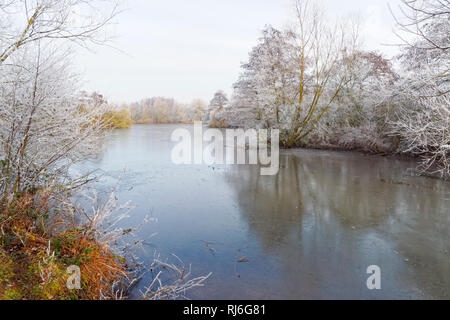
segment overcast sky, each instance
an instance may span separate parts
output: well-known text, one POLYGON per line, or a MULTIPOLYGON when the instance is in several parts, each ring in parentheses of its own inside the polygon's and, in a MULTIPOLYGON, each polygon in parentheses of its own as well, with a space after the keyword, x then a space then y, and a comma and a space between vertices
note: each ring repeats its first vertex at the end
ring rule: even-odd
MULTIPOLYGON (((136 101, 146 97, 159 96, 173 97, 181 102, 189 102, 196 97, 209 101, 216 90, 222 89, 228 93, 232 91, 231 87, 239 75, 241 62, 245 61, 251 48, 257 43, 261 30, 267 23, 279 28, 288 23, 292 0, 129 0, 125 3, 128 9, 116 19, 114 46, 122 49, 126 53, 110 48, 96 48, 94 53, 83 51, 81 56, 77 61, 77 66, 83 73, 86 80, 85 90, 102 92, 112 102, 119 103, 136 101)), ((377 50, 391 56, 397 51, 395 47, 382 45, 398 42, 392 32, 394 23, 388 7, 388 3, 394 8, 398 8, 398 0, 322 0, 330 16, 346 16, 356 12, 362 17, 364 42, 368 49, 377 50)))

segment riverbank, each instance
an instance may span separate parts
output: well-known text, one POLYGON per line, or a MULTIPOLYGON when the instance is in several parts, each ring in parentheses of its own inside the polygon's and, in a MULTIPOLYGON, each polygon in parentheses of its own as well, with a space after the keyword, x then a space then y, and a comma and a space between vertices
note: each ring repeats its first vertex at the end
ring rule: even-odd
POLYGON ((36 193, 23 195, 13 200, 0 211, 0 300, 93 300, 117 298, 113 289, 119 290, 127 275, 127 268, 124 259, 116 255, 107 242, 96 239, 94 234, 96 230, 90 229, 86 226, 77 228, 68 219, 61 219, 64 215, 60 214, 52 224, 49 223, 51 209, 48 205, 49 194, 36 193), (79 288, 76 269, 80 271, 79 288))
MULTIPOLYGON (((417 162, 414 168, 415 174, 425 176, 436 178, 446 181, 450 180, 450 176, 446 173, 445 169, 439 168, 440 163, 438 159, 434 159, 432 154, 423 152, 420 155, 412 152, 401 152, 399 146, 400 144, 399 137, 390 137, 388 141, 384 141, 375 143, 365 142, 361 140, 357 142, 342 144, 339 143, 338 139, 325 143, 316 137, 309 137, 302 143, 292 147, 287 147, 280 143, 281 150, 294 150, 298 149, 330 151, 351 152, 361 153, 367 155, 373 155, 391 157, 395 159, 409 160, 417 162)), ((229 129, 238 129, 238 127, 231 126, 224 120, 212 119, 207 127, 212 128, 216 128, 224 130, 229 129)), ((447 157, 444 155, 439 159, 445 162, 447 157)), ((444 162, 441 166, 445 167, 444 162)))

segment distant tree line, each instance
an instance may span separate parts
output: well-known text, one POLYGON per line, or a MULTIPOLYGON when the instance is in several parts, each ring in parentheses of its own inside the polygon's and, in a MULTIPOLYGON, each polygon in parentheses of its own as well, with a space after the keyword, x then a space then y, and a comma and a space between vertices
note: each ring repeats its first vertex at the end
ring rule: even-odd
POLYGON ((80 96, 79 103, 82 108, 94 108, 103 110, 103 119, 109 128, 130 128, 132 124, 164 124, 191 123, 204 120, 206 112, 206 103, 200 99, 195 99, 189 104, 179 103, 172 98, 156 97, 145 99, 138 102, 127 104, 123 104, 119 106, 109 103, 102 94, 96 92, 90 93, 83 91, 80 96))
MULTIPOLYGON (((108 194, 100 195, 90 183, 96 180, 95 171, 88 173, 72 169, 73 165, 97 158, 102 149, 107 134, 112 127, 127 127, 131 125, 131 115, 128 110, 109 104, 101 94, 80 92, 79 88, 82 82, 73 66, 78 46, 85 48, 108 43, 108 30, 115 22, 115 18, 122 10, 121 0, 0 0, 0 300, 120 300, 126 298, 131 287, 149 270, 143 265, 136 262, 132 248, 142 242, 138 238, 130 244, 129 237, 137 232, 137 228, 122 228, 116 223, 127 216, 130 209, 129 203, 120 203, 113 190, 108 194), (83 276, 69 286, 71 272, 83 276)), ((157 274, 141 298, 150 300, 183 298, 187 290, 200 286, 209 276, 190 278, 190 270, 186 270, 183 265, 174 265, 167 260, 161 261, 156 256, 150 267, 157 274)))
POLYGON ((145 99, 129 104, 123 104, 119 109, 128 111, 132 122, 138 124, 156 124, 179 123, 192 123, 195 121, 201 121, 204 117, 206 109, 206 103, 200 99, 196 99, 189 104, 178 103, 174 98, 154 97, 145 99))

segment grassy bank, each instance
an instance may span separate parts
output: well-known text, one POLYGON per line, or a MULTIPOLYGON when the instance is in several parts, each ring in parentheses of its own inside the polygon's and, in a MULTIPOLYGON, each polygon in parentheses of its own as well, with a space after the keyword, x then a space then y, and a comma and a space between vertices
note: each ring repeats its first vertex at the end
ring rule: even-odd
POLYGON ((124 259, 115 255, 108 245, 95 239, 94 231, 87 228, 77 228, 67 225, 67 221, 55 221, 51 226, 47 223, 50 217, 48 202, 49 195, 37 194, 32 195, 28 194, 19 197, 2 207, 0 215, 0 300, 7 300, 29 299, 33 300, 50 299, 60 300, 97 299, 113 298, 113 286, 121 282, 127 274, 124 259), (68 290, 67 282, 72 274, 67 272, 70 266, 76 266, 80 268, 81 274, 81 289, 68 290))

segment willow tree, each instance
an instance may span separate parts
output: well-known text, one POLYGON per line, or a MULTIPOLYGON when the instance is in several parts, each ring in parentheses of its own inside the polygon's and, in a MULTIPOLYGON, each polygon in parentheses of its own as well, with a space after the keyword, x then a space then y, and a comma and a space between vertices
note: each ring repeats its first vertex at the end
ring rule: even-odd
MULTIPOLYGON (((250 52, 248 62, 242 65, 243 71, 238 81, 234 86, 233 110, 251 110, 254 114, 253 119, 246 117, 244 126, 255 126, 280 129, 282 143, 286 148, 302 144, 302 140, 311 133, 326 112, 339 95, 350 77, 350 71, 357 47, 357 24, 332 22, 317 4, 298 0, 295 4, 295 19, 289 29, 280 31, 270 26, 265 28, 258 44, 250 52)), ((234 112, 234 117, 238 117, 241 112, 234 112)))
POLYGON ((286 120, 285 134, 282 142, 287 148, 300 144, 305 137, 312 132, 317 124, 338 96, 348 79, 348 75, 342 67, 344 60, 346 66, 351 65, 353 54, 357 46, 357 40, 358 32, 356 24, 345 24, 338 21, 334 22, 327 17, 324 11, 316 4, 308 1, 296 0, 295 5, 296 19, 289 32, 290 40, 293 44, 292 60, 295 64, 297 75, 295 98, 286 110, 286 120))

